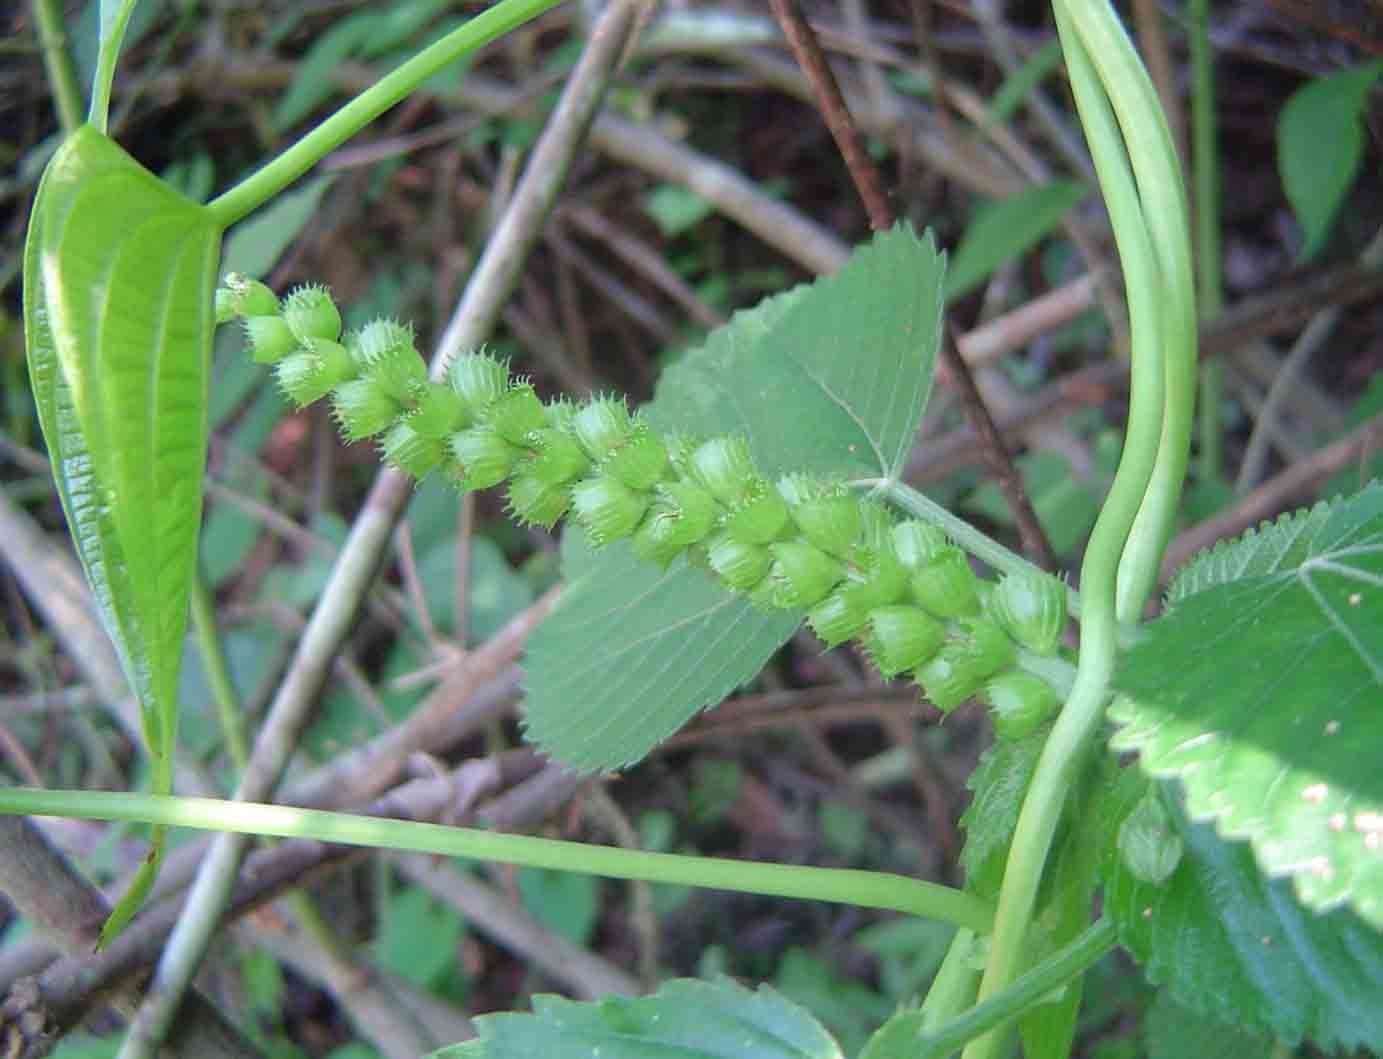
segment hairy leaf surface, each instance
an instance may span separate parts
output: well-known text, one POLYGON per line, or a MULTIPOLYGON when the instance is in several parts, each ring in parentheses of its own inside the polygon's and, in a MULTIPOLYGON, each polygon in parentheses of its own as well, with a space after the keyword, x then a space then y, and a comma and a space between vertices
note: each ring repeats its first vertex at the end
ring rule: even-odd
POLYGON ((1247 839, 1268 874, 1291 876, 1301 900, 1316 910, 1348 905, 1377 928, 1383 928, 1383 777, 1378 751, 1383 739, 1383 484, 1374 483, 1352 498, 1293 516, 1193 561, 1172 590, 1173 606, 1126 659, 1116 681, 1125 694, 1110 712, 1121 727, 1113 746, 1138 752, 1142 767, 1153 776, 1182 779, 1192 819, 1212 819, 1225 837, 1247 839))
POLYGON ((1164 987, 1172 1000, 1207 1018, 1295 1043, 1305 1036, 1327 1049, 1383 1045, 1383 936, 1346 908, 1319 915, 1300 906, 1286 881, 1269 879, 1259 872, 1247 845, 1221 839, 1210 825, 1191 823, 1168 798, 1169 817, 1186 845, 1176 871, 1163 884, 1142 883, 1129 871, 1117 849, 1107 843, 1104 911, 1119 925, 1120 940, 1144 966, 1149 980, 1164 987))
MULTIPOLYGON (((667 372, 645 413, 655 429, 704 437, 735 434, 745 437, 759 470, 772 477, 795 470, 849 477, 896 476, 906 458, 930 388, 939 329, 942 261, 931 240, 900 226, 858 251, 837 275, 773 298, 735 318, 667 372)), ((623 545, 581 560, 582 572, 529 643, 526 722, 529 737, 566 764, 587 770, 632 764, 694 716, 752 678, 802 621, 799 613, 760 611, 681 559, 665 572, 640 562, 623 545)))
POLYGON ((828 1033, 808 1012, 764 985, 752 992, 723 977, 713 982, 683 979, 666 982, 655 995, 638 998, 611 997, 597 1002, 582 1003, 547 995, 534 997, 532 1014, 510 1013, 480 1016, 476 1021, 479 1038, 434 1052, 431 1059, 587 1059, 597 1055, 605 1059, 841 1059, 841 1050, 828 1033))
POLYGON ((58 150, 45 173, 34 208, 25 251, 25 326, 33 391, 65 514, 103 619, 139 701, 156 793, 169 792, 178 675, 200 519, 207 433, 205 399, 212 319, 210 304, 221 231, 203 208, 172 191, 94 128, 84 125, 58 150))

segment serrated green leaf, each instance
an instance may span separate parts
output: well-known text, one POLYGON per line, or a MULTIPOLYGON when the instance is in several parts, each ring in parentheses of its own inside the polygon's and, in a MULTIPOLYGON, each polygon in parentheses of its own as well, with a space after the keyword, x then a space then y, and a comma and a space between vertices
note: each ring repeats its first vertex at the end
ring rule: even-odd
POLYGON ((480 1016, 475 1020, 479 1038, 434 1052, 429 1059, 530 1059, 537 1054, 549 1059, 667 1059, 841 1059, 841 1049, 810 1014, 764 985, 752 992, 723 977, 713 982, 685 979, 667 982, 652 996, 637 998, 612 997, 598 1002, 580 1003, 553 996, 535 996, 533 1014, 509 1013, 480 1016))
POLYGON ((959 821, 967 837, 960 858, 968 890, 991 899, 998 896, 1007 853, 1025 795, 1051 726, 1045 726, 1023 738, 999 740, 987 749, 966 782, 974 796, 959 821))
POLYGON ((1286 194, 1301 224, 1305 238, 1301 258, 1312 259, 1322 247, 1345 196, 1357 176, 1363 157, 1362 112, 1372 85, 1383 73, 1383 59, 1308 83, 1293 94, 1280 115, 1277 132, 1278 166, 1286 194))
MULTIPOLYGON (((942 261, 931 240, 899 226, 858 251, 837 275, 775 297, 736 317, 666 373, 645 413, 656 430, 703 436, 743 435, 760 470, 771 477, 795 470, 846 476, 890 477, 902 468, 930 389, 940 325, 942 261)), ((801 614, 760 611, 680 560, 665 572, 640 562, 622 545, 581 561, 584 572, 564 593, 555 611, 528 642, 527 734, 566 765, 586 769, 618 768, 636 761, 695 715, 753 677, 800 624, 801 614)))
POLYGON ((1299 906, 1285 880, 1269 880, 1259 872, 1247 845, 1222 840, 1208 824, 1192 824, 1178 808, 1169 804, 1170 818, 1185 844, 1185 852, 1175 873, 1161 885, 1142 882, 1131 875, 1113 843, 1106 843, 1104 912, 1119 926, 1120 940, 1141 964, 1150 982, 1164 986, 1172 999, 1200 1015, 1254 1033, 1267 1033, 1293 1044, 1306 1037, 1325 1049, 1383 1046, 1383 936, 1344 908, 1321 916, 1299 906))
MULTIPOLYGON (((173 192, 96 129, 83 125, 57 151, 44 176, 33 210, 25 251, 25 327, 33 392, 65 514, 100 612, 138 701, 156 793, 169 793, 177 712, 177 684, 200 521, 207 436, 206 383, 212 326, 211 299, 221 232, 205 209, 173 192)), ((155 832, 152 856, 129 892, 136 896, 151 882, 163 836, 155 832)), ((135 909, 124 901, 112 916, 112 930, 135 909)))
POLYGON ((1112 744, 1118 750, 1137 750, 1142 769, 1159 778, 1181 777, 1192 819, 1213 819, 1223 836, 1248 840, 1268 874, 1291 876, 1301 900, 1314 909, 1328 909, 1347 904, 1376 927, 1383 927, 1383 771, 1378 766, 1378 747, 1383 744, 1383 508, 1383 483, 1373 483, 1355 497, 1293 516, 1193 562, 1167 615, 1153 623, 1122 664, 1115 681, 1124 694, 1110 710, 1121 729, 1112 744))
POLYGON ((1237 1059, 1269 1059, 1273 1052, 1272 1042, 1267 1038, 1245 1032, 1237 1027, 1204 1017, 1171 999, 1167 991, 1162 990, 1144 1017, 1143 1030, 1147 1059, 1185 1059, 1189 1056, 1233 1056, 1237 1059))
POLYGON ((1053 182, 1028 188, 1004 199, 986 205, 976 212, 952 257, 945 285, 945 295, 948 302, 960 297, 972 290, 1000 265, 1030 248, 1053 229, 1063 215, 1086 194, 1085 186, 1068 180, 1053 182))

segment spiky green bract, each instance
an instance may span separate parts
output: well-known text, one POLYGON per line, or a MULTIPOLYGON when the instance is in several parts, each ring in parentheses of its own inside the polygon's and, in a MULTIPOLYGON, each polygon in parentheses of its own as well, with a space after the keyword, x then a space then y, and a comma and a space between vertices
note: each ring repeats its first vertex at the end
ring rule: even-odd
POLYGON ((913 573, 910 580, 912 593, 917 602, 936 616, 944 618, 956 618, 977 614, 980 608, 978 589, 979 581, 964 553, 957 547, 949 545, 942 548, 913 573))
POLYGON ((279 300, 265 284, 239 273, 232 272, 226 275, 216 293, 216 323, 225 323, 238 317, 278 316, 280 312, 279 300))
POLYGON ((527 442, 532 454, 524 468, 551 485, 571 483, 585 475, 591 467, 590 461, 582 448, 570 434, 563 430, 551 427, 546 427, 530 432, 527 442))
POLYGON ((513 385, 503 393, 489 406, 484 415, 486 421, 507 441, 515 445, 524 445, 532 433, 547 426, 547 419, 544 407, 530 383, 521 382, 513 385))
POLYGON ((381 453, 386 462, 415 478, 422 479, 442 462, 446 447, 436 439, 425 437, 414 430, 405 419, 398 422, 385 433, 380 442, 381 453))
POLYGON ((765 546, 744 543, 726 533, 722 533, 709 542, 707 548, 707 562, 711 569, 731 588, 740 592, 751 592, 765 580, 774 562, 773 556, 765 546))
POLYGON ((377 320, 368 324, 356 334, 351 349, 352 355, 363 377, 371 379, 396 401, 405 402, 411 407, 426 382, 426 366, 413 344, 412 329, 391 320, 377 320))
POLYGON ((642 520, 651 500, 648 494, 633 490, 614 477, 603 474, 581 481, 571 488, 571 504, 574 516, 586 532, 592 545, 599 547, 632 534, 642 520))
POLYGON ((791 526, 788 505, 779 491, 762 478, 756 478, 744 492, 739 500, 731 506, 725 517, 724 523, 727 531, 744 543, 765 545, 782 538, 791 526))
POLYGON ((643 523, 634 536, 633 545, 635 552, 643 559, 665 567, 679 555, 708 536, 715 525, 717 507, 713 498, 698 486, 682 481, 660 483, 655 489, 653 502, 643 523))
POLYGON ((1015 669, 995 675, 983 688, 979 697, 991 709, 996 737, 1003 739, 1020 739, 1035 731, 1056 712, 1060 704, 1060 698, 1054 689, 1038 676, 1022 670, 1015 669))
POLYGON ((816 495, 804 496, 796 503, 790 503, 792 518, 807 541, 826 552, 839 557, 847 557, 859 541, 863 523, 859 499, 840 488, 821 487, 816 491, 816 495))
POLYGON ((892 534, 895 551, 901 563, 910 571, 918 570, 951 545, 943 530, 917 520, 906 520, 893 527, 892 534))
POLYGON ((630 488, 637 490, 649 490, 662 479, 669 463, 668 451, 663 441, 644 424, 636 419, 626 440, 606 456, 601 465, 603 472, 617 479, 630 488))
POLYGON ((761 486, 762 479, 756 470, 750 457, 747 444, 742 437, 715 438, 702 443, 690 454, 689 469, 694 479, 722 504, 732 509, 743 505, 755 495, 761 486))
POLYGON ((876 607, 868 615, 868 632, 865 638, 865 645, 872 660, 883 676, 890 677, 922 665, 940 649, 946 637, 945 625, 918 607, 905 604, 876 607))
POLYGON ((571 490, 560 484, 551 484, 529 472, 520 472, 512 477, 507 494, 510 516, 523 525, 537 525, 550 530, 571 506, 571 490))
POLYGON ((341 344, 325 339, 310 339, 301 351, 279 360, 275 366, 276 378, 281 389, 288 398, 301 407, 320 399, 353 376, 354 368, 350 356, 341 344))
POLYGON ((506 390, 509 380, 508 362, 499 360, 484 352, 461 355, 448 368, 448 381, 464 405, 468 420, 473 422, 479 419, 496 399, 506 390))
POLYGON ((819 548, 805 541, 790 540, 775 543, 769 546, 773 559, 770 575, 773 605, 785 609, 809 608, 820 602, 828 595, 844 575, 844 568, 840 562, 819 548))
POLYGON ((248 316, 242 321, 246 338, 255 363, 274 364, 299 348, 298 340, 280 316, 276 315, 248 316))
MULTIPOLYGON (((493 426, 481 424, 455 434, 450 439, 451 452, 457 463, 456 476, 459 486, 466 491, 480 490, 501 484, 511 475, 522 454, 522 450, 504 440, 493 426)), ((549 480, 546 484, 553 485, 558 484, 549 480)))
POLYGON ((1065 583, 1046 573, 1006 573, 991 593, 988 601, 989 609, 1001 625, 1012 637, 1029 650, 1046 655, 1054 654, 1059 647, 1067 616, 1067 591, 1065 583))
POLYGON ((992 677, 1012 664, 1016 653, 1015 645, 995 623, 985 618, 967 618, 960 621, 949 635, 946 643, 936 655, 917 669, 915 677, 927 696, 942 712, 948 712, 972 696, 992 677))
POLYGON ((848 585, 837 589, 809 611, 807 617, 808 624, 827 647, 833 647, 857 637, 867 624, 869 613, 849 590, 848 585))
POLYGON ((352 442, 369 438, 385 430, 397 420, 402 411, 402 407, 370 379, 353 379, 340 384, 332 393, 333 414, 340 426, 344 438, 352 442))
POLYGON ((326 288, 318 286, 303 286, 294 290, 283 300, 282 311, 283 320, 301 343, 313 338, 328 339, 334 341, 340 339, 342 324, 340 313, 326 288))
POLYGON ((629 411, 622 398, 612 397, 600 397, 580 408, 571 419, 571 428, 580 443, 592 460, 600 462, 625 443, 633 430, 633 423, 629 411))
POLYGON ((430 382, 425 382, 414 394, 415 406, 408 416, 409 423, 417 432, 427 437, 442 440, 465 424, 464 409, 458 396, 447 385, 430 382))

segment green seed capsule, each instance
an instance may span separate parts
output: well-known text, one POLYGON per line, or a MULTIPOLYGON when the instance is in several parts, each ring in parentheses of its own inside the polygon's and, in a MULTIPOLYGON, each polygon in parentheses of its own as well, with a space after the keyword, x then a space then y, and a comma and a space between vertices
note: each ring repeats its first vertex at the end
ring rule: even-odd
POLYGON ((690 457, 690 470, 696 481, 721 503, 732 509, 741 505, 753 495, 761 479, 755 470, 749 455, 747 443, 740 437, 711 439, 697 447, 690 457))
POLYGON ((216 293, 217 323, 223 323, 237 317, 274 316, 280 315, 280 304, 273 291, 264 284, 239 273, 232 272, 226 275, 216 293))
POLYGON ((442 440, 465 425, 464 408, 460 399, 450 387, 443 384, 424 381, 415 392, 416 404, 407 421, 420 435, 442 440))
POLYGON ((513 385, 490 405, 485 414, 485 421, 492 425, 505 440, 516 445, 524 445, 531 433, 546 426, 546 415, 543 405, 530 384, 524 382, 513 385))
POLYGON ((422 479, 441 462, 445 452, 444 446, 440 441, 420 435, 406 422, 395 423, 383 436, 379 445, 385 461, 417 479, 422 479))
POLYGON ((708 545, 707 557, 709 565, 730 588, 747 593, 764 581, 773 565, 773 557, 766 547, 743 543, 723 532, 708 545))
POLYGON ((1012 669, 992 677, 980 693, 980 698, 991 709, 996 736, 1003 739, 1020 739, 1035 731, 1055 713, 1060 704, 1059 696, 1045 681, 1035 675, 1022 670, 1012 669))
POLYGON ((912 593, 917 602, 939 618, 956 618, 979 613, 978 580, 963 552, 951 545, 934 554, 927 563, 914 571, 909 582, 912 593))
POLYGON ((571 500, 574 516, 583 527, 591 544, 600 547, 612 541, 629 536, 637 529, 647 510, 651 498, 646 494, 632 490, 617 479, 602 474, 579 482, 571 488, 571 500))
POLYGON ((616 478, 632 489, 643 491, 651 489, 662 477, 668 466, 668 452, 661 439, 643 423, 636 421, 626 442, 612 451, 601 464, 602 471, 616 478))
POLYGON ((983 676, 987 678, 1012 665, 1016 656, 1016 645, 995 622, 985 617, 966 617, 959 620, 951 634, 948 647, 963 651, 972 657, 983 676))
POLYGON ((844 493, 832 491, 828 494, 805 500, 792 507, 791 512, 793 519, 808 542, 828 553, 842 557, 848 556, 859 540, 862 527, 862 521, 857 499, 844 493))
POLYGON ((860 603, 856 594, 850 591, 851 586, 846 585, 834 591, 808 612, 807 620, 815 633, 827 647, 834 647, 856 637, 867 624, 868 612, 860 603))
POLYGON ((277 315, 247 316, 243 322, 246 339, 255 362, 266 364, 276 363, 299 348, 298 340, 281 317, 277 315))
POLYGON ((571 435, 562 430, 548 427, 530 432, 527 442, 533 454, 525 466, 525 470, 546 482, 554 485, 571 483, 587 474, 591 466, 590 461, 581 447, 571 435))
POLYGON ((494 428, 487 425, 478 425, 451 436, 450 442, 451 451, 458 465, 460 487, 466 491, 485 489, 499 484, 509 477, 522 454, 521 450, 505 441, 494 428))
POLYGON ((462 401, 469 419, 473 421, 480 419, 486 409, 508 389, 509 381, 508 362, 499 360, 483 352, 463 354, 453 361, 448 370, 448 381, 462 401))
POLYGON ((560 519, 570 506, 571 496, 568 487, 551 485, 530 474, 520 473, 514 476, 508 488, 509 513, 512 518, 522 524, 539 525, 549 529, 560 519))
POLYGON ((948 713, 967 700, 984 684, 986 676, 978 660, 963 651, 958 651, 947 647, 926 662, 915 671, 914 678, 923 690, 924 696, 943 712, 948 713))
POLYGON ((840 562, 820 549, 804 541, 783 541, 768 546, 774 558, 770 576, 774 589, 773 604, 784 609, 808 608, 820 602, 834 589, 844 576, 844 568, 840 562))
POLYGON ((374 436, 393 424, 401 413, 401 406, 370 379, 355 379, 339 384, 332 393, 333 413, 346 440, 353 442, 374 436))
POLYGON ((277 381, 287 397, 299 406, 304 406, 323 397, 335 387, 351 378, 354 368, 348 353, 340 344, 323 339, 309 339, 304 350, 278 361, 275 367, 277 381))
POLYGON ((283 300, 282 314, 286 323, 301 343, 313 338, 326 339, 336 341, 340 338, 342 323, 339 311, 326 288, 319 286, 303 286, 293 291, 283 300))
POLYGON ((643 559, 665 566, 687 549, 703 540, 711 531, 715 523, 716 505, 708 493, 687 482, 675 481, 658 484, 649 513, 633 537, 634 551, 643 559))
POLYGON ((571 424, 579 407, 566 397, 559 397, 545 404, 545 414, 548 427, 557 430, 561 430, 574 438, 575 434, 571 424))
POLYGON ((892 533, 895 523, 887 508, 878 502, 865 498, 857 498, 856 503, 859 509, 861 524, 859 539, 860 546, 873 551, 886 550, 896 558, 896 549, 894 545, 892 533))
POLYGON ((633 432, 633 423, 623 399, 614 397, 602 397, 592 401, 576 412, 570 424, 578 440, 592 460, 600 462, 625 443, 633 432))
POLYGON ((892 677, 901 672, 918 667, 933 656, 942 647, 946 634, 945 625, 918 607, 904 604, 877 607, 868 613, 868 633, 865 639, 865 645, 872 660, 883 676, 892 677))
POLYGON ((1067 589, 1065 583, 1049 574, 1034 572, 1004 574, 988 600, 990 610, 1005 630, 1023 646, 1039 654, 1052 655, 1058 650, 1067 619, 1067 589))
POLYGON ((878 548, 859 547, 852 558, 854 569, 852 576, 859 597, 867 609, 903 602, 907 595, 909 586, 907 571, 894 553, 891 539, 886 538, 878 548))
POLYGON ((901 563, 910 570, 920 569, 936 556, 951 547, 949 540, 943 532, 935 526, 915 520, 907 520, 895 526, 892 533, 895 551, 901 563))
POLYGON ((362 375, 372 379, 395 400, 411 406, 426 383, 426 367, 419 353, 414 346, 411 329, 394 321, 380 319, 370 322, 356 334, 352 355, 362 375))
POLYGON ((768 544, 783 537, 790 526, 790 516, 787 503, 778 491, 758 476, 746 491, 741 501, 734 505, 726 515, 724 521, 726 530, 744 543, 757 544, 768 544))

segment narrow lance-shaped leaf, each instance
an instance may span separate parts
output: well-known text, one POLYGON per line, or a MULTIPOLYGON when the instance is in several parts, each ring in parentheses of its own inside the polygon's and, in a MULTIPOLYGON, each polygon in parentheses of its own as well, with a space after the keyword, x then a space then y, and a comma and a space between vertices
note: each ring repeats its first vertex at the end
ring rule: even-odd
MULTIPOLYGON (((100 611, 138 701, 157 793, 170 791, 178 673, 201 511, 201 487, 207 440, 205 393, 212 325, 211 300, 221 231, 204 209, 172 191, 94 128, 84 125, 58 150, 45 173, 34 207, 25 250, 25 326, 33 391, 65 513, 100 611)), ((138 894, 153 878, 161 836, 156 834, 154 853, 106 928, 110 936, 137 906, 138 894)))

